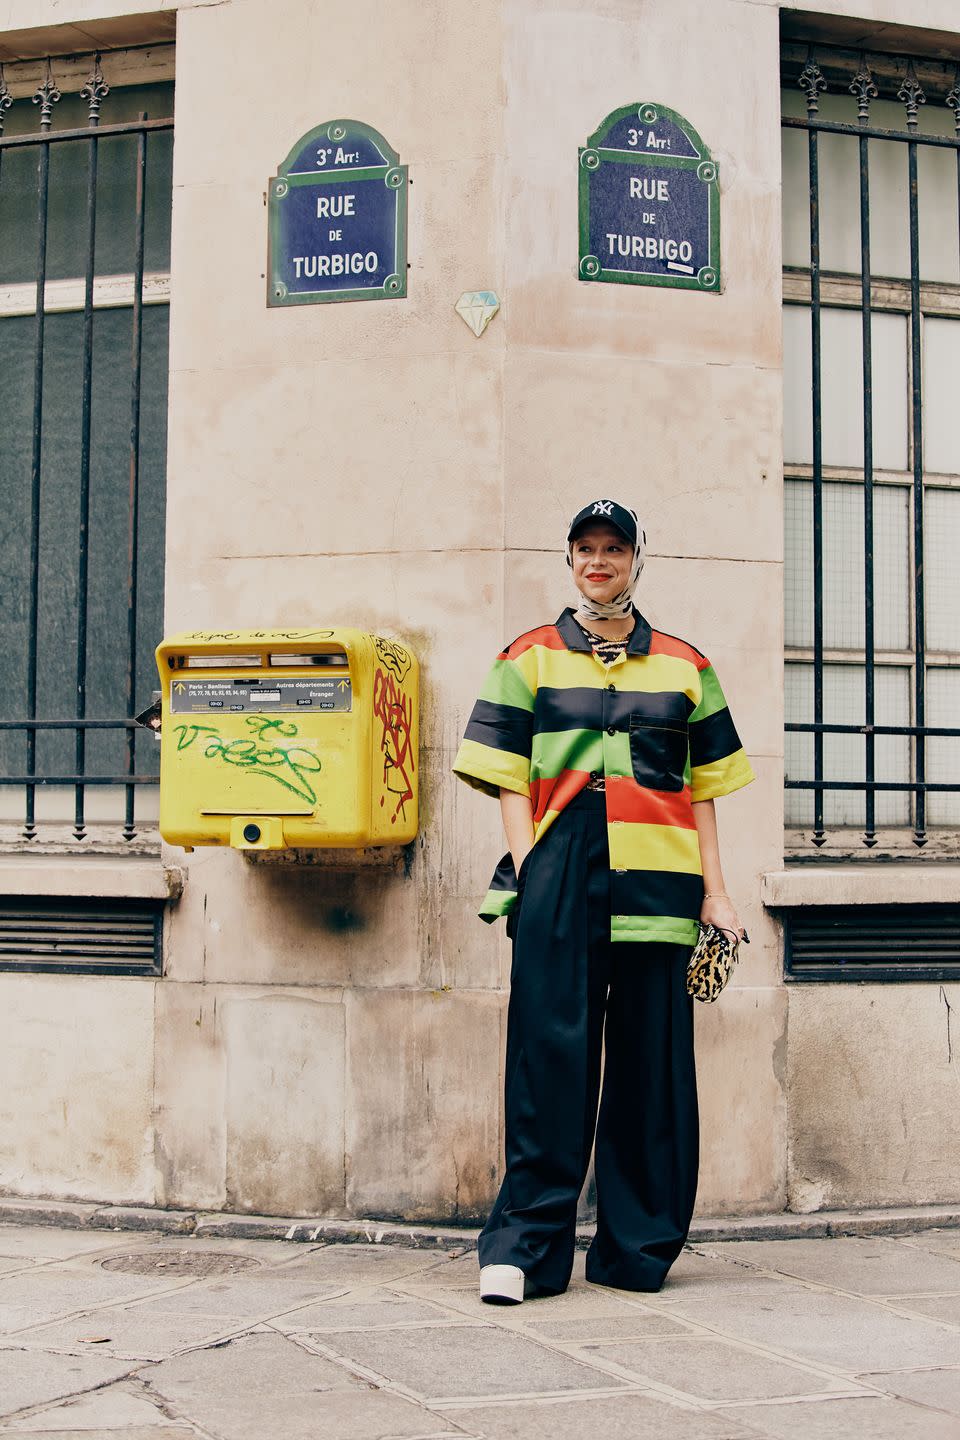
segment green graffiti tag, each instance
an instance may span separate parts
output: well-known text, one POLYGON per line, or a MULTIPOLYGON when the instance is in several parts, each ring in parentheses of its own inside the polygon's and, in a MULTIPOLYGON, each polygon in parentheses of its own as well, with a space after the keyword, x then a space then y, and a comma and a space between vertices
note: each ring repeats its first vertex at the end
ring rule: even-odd
POLYGON ((310 804, 316 804, 317 795, 307 775, 316 775, 322 768, 319 755, 301 746, 270 743, 280 737, 288 739, 298 736, 298 727, 291 722, 255 715, 243 716, 245 723, 253 733, 250 737, 225 739, 216 727, 194 723, 185 723, 175 727, 178 751, 183 751, 198 741, 204 746, 204 757, 238 767, 276 782, 310 804))

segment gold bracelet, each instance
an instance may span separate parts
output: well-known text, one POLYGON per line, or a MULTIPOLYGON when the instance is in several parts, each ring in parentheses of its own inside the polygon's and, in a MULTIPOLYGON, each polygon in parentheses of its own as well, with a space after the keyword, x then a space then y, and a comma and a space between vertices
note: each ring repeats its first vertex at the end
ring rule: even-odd
POLYGON ((703 898, 705 899, 720 898, 730 898, 726 892, 714 892, 716 893, 705 894, 703 898))

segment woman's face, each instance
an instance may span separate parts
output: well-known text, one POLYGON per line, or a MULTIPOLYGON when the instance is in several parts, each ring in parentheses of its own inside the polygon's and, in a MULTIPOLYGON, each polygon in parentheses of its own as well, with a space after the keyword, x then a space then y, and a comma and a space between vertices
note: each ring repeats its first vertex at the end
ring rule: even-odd
POLYGON ((574 581, 581 594, 592 601, 609 602, 623 591, 629 581, 634 553, 625 537, 615 528, 607 524, 597 523, 583 527, 572 543, 572 564, 574 581))

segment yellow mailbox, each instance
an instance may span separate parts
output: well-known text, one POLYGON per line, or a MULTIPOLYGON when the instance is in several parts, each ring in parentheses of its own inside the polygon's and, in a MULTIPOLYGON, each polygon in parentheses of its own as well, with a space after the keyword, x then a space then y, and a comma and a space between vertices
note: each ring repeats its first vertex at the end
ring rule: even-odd
POLYGON ((407 842, 415 838, 418 816, 418 730, 419 666, 404 645, 352 628, 304 628, 280 630, 195 631, 166 638, 156 651, 161 683, 160 831, 167 841, 191 849, 200 845, 228 845, 241 849, 280 849, 288 847, 355 847, 407 842))

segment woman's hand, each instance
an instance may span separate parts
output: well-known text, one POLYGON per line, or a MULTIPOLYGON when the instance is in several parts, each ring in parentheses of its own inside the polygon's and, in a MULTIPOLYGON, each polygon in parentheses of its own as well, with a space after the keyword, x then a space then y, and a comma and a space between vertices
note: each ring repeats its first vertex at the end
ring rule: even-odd
POLYGON ((733 932, 742 939, 744 932, 732 900, 727 895, 718 895, 703 899, 700 914, 700 921, 711 924, 718 928, 733 932))

